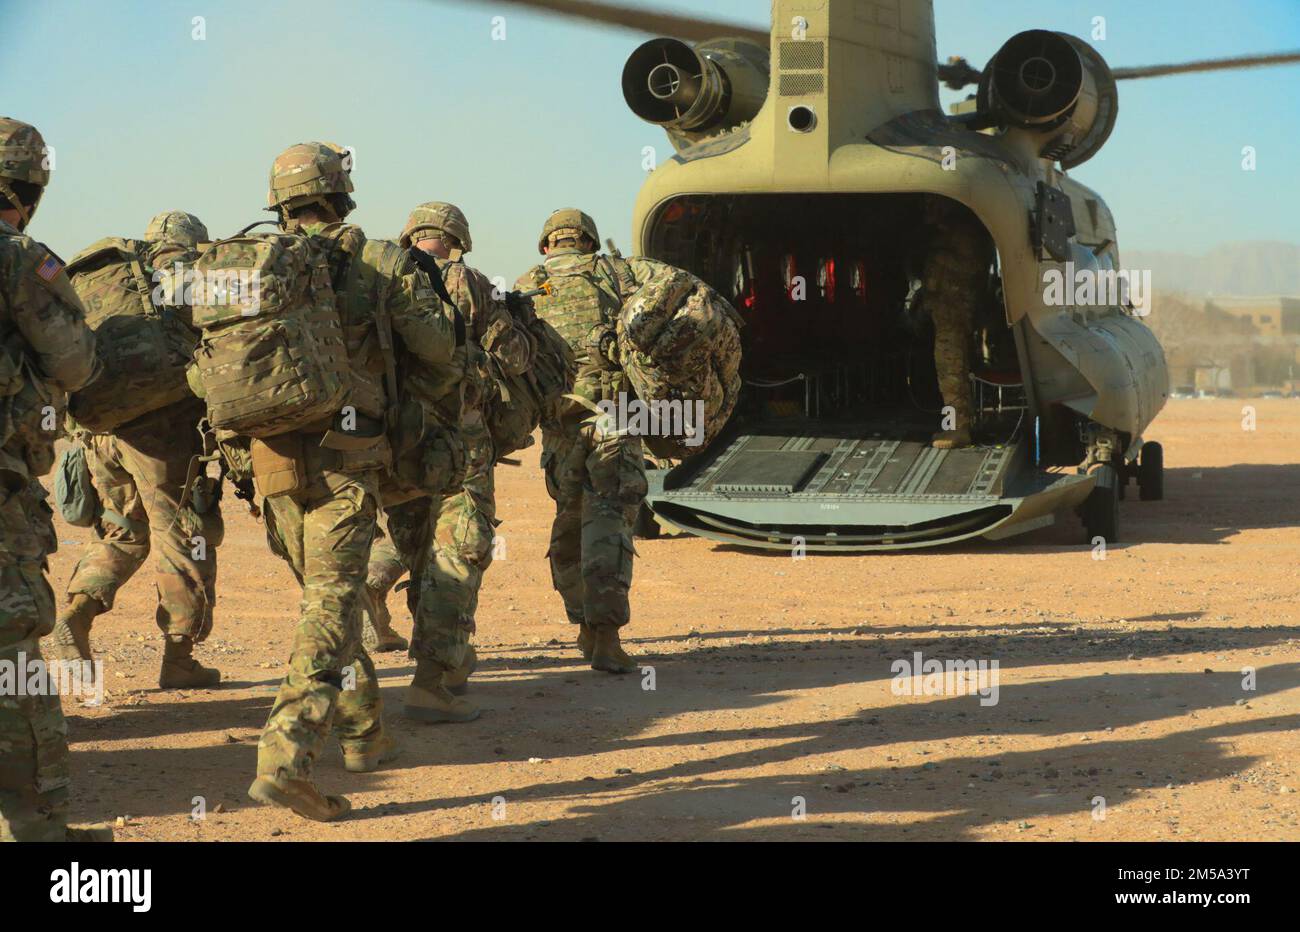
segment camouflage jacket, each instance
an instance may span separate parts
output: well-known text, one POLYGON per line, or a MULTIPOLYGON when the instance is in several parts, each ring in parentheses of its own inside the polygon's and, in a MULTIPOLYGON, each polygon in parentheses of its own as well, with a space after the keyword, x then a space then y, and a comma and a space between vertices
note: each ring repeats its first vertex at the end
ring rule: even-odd
POLYGON ((548 280, 554 289, 550 295, 538 295, 533 300, 538 316, 556 329, 573 350, 578 363, 575 393, 595 400, 602 372, 617 371, 620 367, 612 339, 622 305, 638 287, 632 264, 625 260, 596 253, 584 253, 576 249, 566 248, 552 251, 542 263, 520 277, 516 285, 518 290, 535 290, 548 280))
POLYGON ((0 472, 16 473, 22 480, 47 474, 53 464, 53 448, 61 417, 53 412, 64 407, 66 394, 87 385, 97 373, 94 335, 85 323, 83 309, 64 271, 64 263, 44 246, 0 220, 0 472))

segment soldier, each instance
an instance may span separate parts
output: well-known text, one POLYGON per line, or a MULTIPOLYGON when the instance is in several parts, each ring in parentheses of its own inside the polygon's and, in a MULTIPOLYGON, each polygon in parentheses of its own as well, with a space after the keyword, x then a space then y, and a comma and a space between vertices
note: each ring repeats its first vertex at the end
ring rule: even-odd
MULTIPOLYGON (((85 324, 82 307, 63 270, 63 263, 49 250, 24 234, 50 177, 44 141, 35 127, 9 118, 0 118, 0 396, 4 399, 0 411, 0 662, 12 666, 41 662, 39 640, 54 624, 54 597, 45 575, 46 559, 57 543, 45 493, 36 478, 51 470, 56 423, 52 403, 58 394, 79 389, 95 375, 94 335, 85 324)), ((0 695, 0 841, 52 841, 111 838, 111 829, 73 830, 65 823, 70 781, 67 759, 66 726, 58 693, 39 695, 0 695)))
MULTIPOLYGON (((103 509, 95 525, 96 536, 76 566, 67 588, 68 604, 53 632, 54 653, 62 660, 91 660, 90 631, 94 617, 112 610, 117 591, 141 568, 152 548, 156 553, 157 624, 165 639, 159 682, 161 689, 213 688, 220 682, 220 670, 203 666, 192 657, 194 644, 205 640, 212 626, 217 566, 216 553, 225 531, 216 495, 192 494, 200 482, 217 491, 221 487, 190 475, 191 461, 204 453, 199 424, 205 413, 202 400, 192 396, 137 418, 108 433, 81 432, 92 483, 103 509), (194 480, 187 495, 187 479, 194 480)), ((197 245, 209 241, 207 229, 195 216, 181 211, 168 211, 153 217, 145 233, 147 270, 169 271, 174 263, 192 263, 197 245)))
POLYGON ((383 373, 388 369, 377 305, 381 303, 404 350, 432 369, 449 365, 464 330, 438 299, 426 274, 395 244, 366 240, 359 228, 341 223, 355 205, 349 194, 354 190, 343 150, 325 143, 295 144, 276 158, 272 168, 269 201, 285 231, 309 235, 328 248, 353 383, 344 412, 315 429, 276 438, 274 450, 306 478, 301 488, 266 498, 267 535, 271 548, 289 563, 303 588, 302 608, 287 676, 282 682, 259 744, 257 776, 248 792, 253 799, 286 807, 304 817, 324 822, 341 817, 351 808, 345 796, 324 796, 312 782, 312 768, 332 727, 343 745, 345 766, 351 772, 371 772, 396 755, 396 745, 383 727, 381 702, 373 664, 362 645, 360 609, 365 596, 366 570, 375 529, 381 473, 392 462, 384 420, 389 401, 383 373))
POLYGON ((932 446, 939 449, 961 448, 971 445, 975 414, 971 380, 970 347, 974 313, 983 290, 992 258, 987 234, 968 209, 944 199, 932 199, 927 213, 934 232, 934 241, 925 258, 922 273, 925 306, 929 309, 935 331, 934 355, 940 390, 946 407, 951 407, 951 418, 933 438, 932 446))
POLYGON ((573 394, 586 400, 586 405, 570 403, 543 422, 542 462, 548 490, 557 507, 548 553, 554 586, 561 594, 570 623, 579 624, 578 647, 594 669, 615 673, 633 672, 637 665, 621 647, 619 629, 628 622, 633 550, 632 529, 647 487, 640 437, 605 433, 589 409, 602 401, 617 405, 620 394, 630 395, 628 382, 618 362, 613 329, 623 302, 638 286, 626 261, 598 254, 599 237, 594 221, 578 209, 556 211, 545 223, 537 248, 546 260, 519 279, 516 288, 530 292, 549 280, 554 292, 534 299, 538 314, 568 341, 580 363, 573 394))
MULTIPOLYGON (((462 256, 473 248, 468 222, 458 206, 432 201, 412 210, 399 241, 431 276, 439 276, 465 321, 472 358, 467 367, 459 430, 466 449, 466 475, 460 489, 434 502, 422 498, 387 510, 392 549, 385 547, 371 557, 371 583, 393 579, 393 552, 411 572, 411 602, 415 623, 410 655, 418 664, 405 700, 405 715, 426 722, 469 721, 480 713, 474 704, 450 693, 448 687, 461 688, 476 662, 469 638, 475 628, 475 613, 483 574, 492 560, 496 521, 493 476, 496 454, 485 421, 485 408, 495 387, 490 366, 509 376, 527 371, 533 351, 529 335, 516 326, 504 301, 494 295, 494 287, 485 275, 463 263, 462 256)), ((371 588, 374 603, 382 603, 387 589, 371 588)))

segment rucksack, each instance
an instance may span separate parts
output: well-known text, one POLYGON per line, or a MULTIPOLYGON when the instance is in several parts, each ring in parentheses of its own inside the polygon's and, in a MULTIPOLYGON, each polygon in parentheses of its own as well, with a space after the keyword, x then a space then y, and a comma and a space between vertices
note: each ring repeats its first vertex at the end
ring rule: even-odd
POLYGON ((700 451, 720 433, 733 412, 741 390, 741 318, 720 294, 696 277, 678 268, 651 260, 629 259, 641 287, 627 298, 618 321, 617 339, 624 372, 640 400, 654 411, 662 428, 643 437, 646 447, 657 456, 682 458, 700 451))
POLYGON ((506 298, 516 324, 529 334, 534 345, 532 365, 519 375, 506 375, 488 354, 488 367, 498 390, 489 396, 485 412, 485 422, 493 441, 497 458, 502 458, 531 444, 533 434, 543 419, 549 416, 572 385, 576 369, 575 355, 567 342, 556 329, 537 315, 530 300, 513 293, 506 298))
POLYGON ((244 234, 213 243, 196 263, 192 320, 203 332, 194 354, 195 374, 207 405, 211 428, 259 439, 313 427, 338 414, 350 388, 350 370, 326 252, 312 237, 295 233, 244 234))
MULTIPOLYGON (((384 375, 388 400, 388 437, 392 452, 392 467, 382 494, 386 506, 421 496, 441 497, 462 488, 468 465, 465 446, 459 427, 463 397, 461 385, 470 364, 471 346, 467 343, 456 348, 450 365, 433 369, 412 359, 394 340, 391 316, 383 300, 382 281, 394 275, 407 260, 408 252, 387 241, 367 241, 366 263, 378 270, 372 304, 385 370, 384 375)), ((450 306, 454 305, 435 266, 423 265, 438 298, 450 306)))
POLYGON ((96 352, 102 367, 99 377, 70 396, 69 411, 77 422, 93 432, 105 432, 192 395, 184 374, 197 340, 173 309, 162 304, 143 260, 145 242, 112 237, 102 239, 83 250, 67 265, 67 274, 86 311, 86 324, 96 333, 96 352))

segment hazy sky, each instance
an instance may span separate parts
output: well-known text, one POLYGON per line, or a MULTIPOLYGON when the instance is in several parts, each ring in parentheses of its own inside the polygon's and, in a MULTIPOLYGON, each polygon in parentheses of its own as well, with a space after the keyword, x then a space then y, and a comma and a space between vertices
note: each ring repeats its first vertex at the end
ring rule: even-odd
MULTIPOLYGON (((546 214, 560 206, 583 206, 627 250, 644 145, 671 152, 663 132, 628 113, 618 84, 623 62, 644 36, 541 17, 504 4, 427 0, 278 0, 0 0, 0 113, 38 124, 55 151, 55 180, 31 231, 66 257, 101 235, 141 235, 149 217, 164 208, 190 209, 220 236, 262 217, 269 165, 276 152, 298 141, 324 139, 355 147, 358 210, 352 217, 373 236, 395 236, 410 206, 429 199, 455 200, 469 213, 476 247, 469 261, 510 281, 535 260, 535 237, 546 214), (493 41, 491 19, 506 16, 506 41, 493 41), (204 17, 206 39, 191 37, 197 16, 204 17)), ((1202 251, 1227 240, 1300 240, 1300 66, 1257 71, 1173 77, 1122 84, 1119 126, 1106 148, 1074 175, 1102 193, 1116 214, 1122 248, 1202 251), (1258 151, 1258 171, 1241 171, 1241 149, 1248 144, 1258 151)), ((1107 39, 1097 47, 1114 67, 1300 48, 1300 0, 935 0, 940 58, 960 53, 980 67, 1006 38, 1026 28, 1051 28, 1089 37, 1095 15, 1107 17, 1107 39)), ((770 8, 766 0, 713 0, 707 3, 623 1, 766 27, 770 8)))

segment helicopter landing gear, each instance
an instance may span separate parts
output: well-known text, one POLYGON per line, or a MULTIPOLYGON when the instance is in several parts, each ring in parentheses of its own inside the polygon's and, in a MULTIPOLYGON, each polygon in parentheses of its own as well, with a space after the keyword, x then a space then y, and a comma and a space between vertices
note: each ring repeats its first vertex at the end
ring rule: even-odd
POLYGON ((1120 476, 1112 465, 1099 465, 1094 471, 1097 476, 1096 485, 1080 508, 1080 514, 1090 543, 1100 537, 1107 545, 1118 541, 1120 486, 1120 476))
POLYGON ((1164 499, 1164 476, 1163 447, 1157 442, 1148 442, 1141 447, 1136 475, 1140 501, 1159 501, 1164 499))

